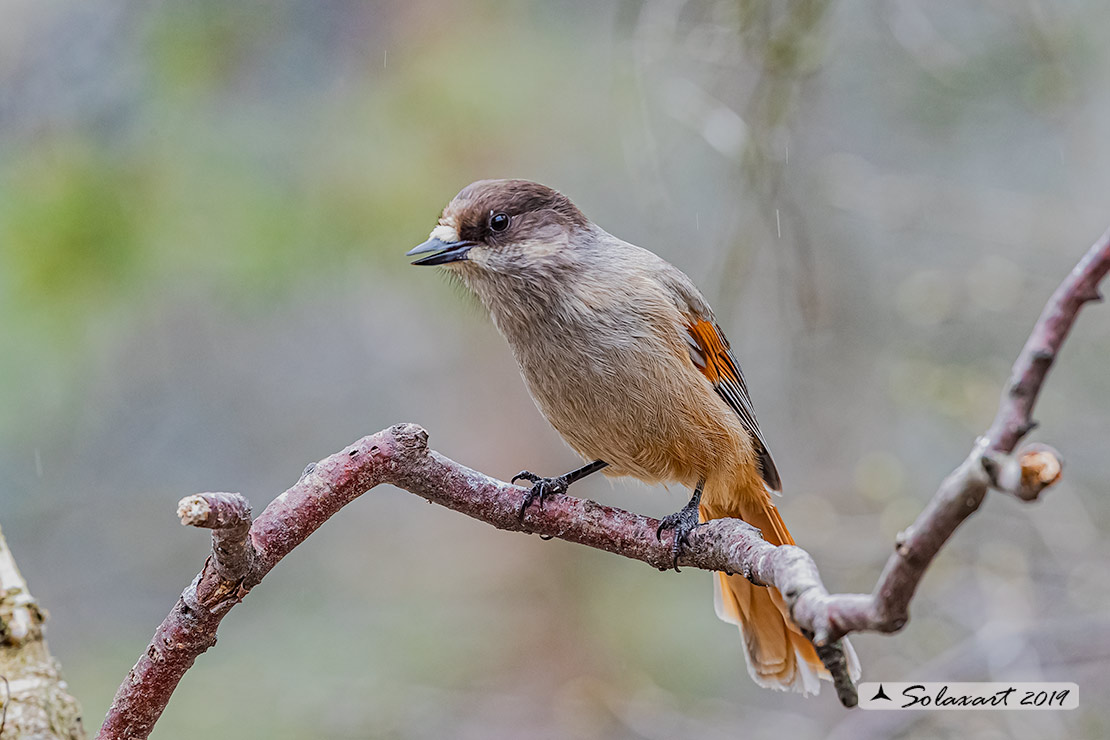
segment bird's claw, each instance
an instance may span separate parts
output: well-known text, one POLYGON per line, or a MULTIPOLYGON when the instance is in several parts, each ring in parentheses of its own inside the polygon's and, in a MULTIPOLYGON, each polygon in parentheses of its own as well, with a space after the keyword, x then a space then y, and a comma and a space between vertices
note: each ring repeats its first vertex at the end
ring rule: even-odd
POLYGON ((664 517, 657 528, 657 540, 662 542, 662 534, 665 529, 674 529, 674 536, 672 548, 672 566, 676 572, 680 572, 678 565, 678 559, 684 545, 688 544, 689 535, 699 524, 698 506, 694 499, 688 504, 679 511, 664 517))
POLYGON ((518 511, 518 518, 523 520, 524 512, 532 502, 538 500, 541 511, 544 499, 550 495, 565 493, 568 488, 568 483, 563 476, 544 478, 525 470, 514 476, 510 482, 515 484, 517 480, 527 480, 534 485, 525 493, 518 511))

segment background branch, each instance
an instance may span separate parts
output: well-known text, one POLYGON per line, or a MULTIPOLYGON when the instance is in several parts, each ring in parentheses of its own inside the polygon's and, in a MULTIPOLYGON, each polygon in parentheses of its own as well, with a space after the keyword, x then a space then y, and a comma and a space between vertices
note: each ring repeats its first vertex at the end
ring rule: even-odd
POLYGON ((39 740, 83 740, 85 735, 81 720, 80 705, 69 693, 57 662, 51 655, 44 638, 43 627, 47 615, 31 595, 4 537, 0 531, 0 677, 3 683, 1 736, 9 738, 35 738, 39 740))
MULTIPOLYGON (((427 448, 427 433, 416 425, 402 424, 372 435, 306 469, 300 481, 272 502, 248 528, 249 506, 239 494, 203 494, 183 500, 179 510, 183 523, 214 528, 212 553, 192 585, 186 589, 117 693, 98 737, 146 738, 185 671, 214 641, 222 617, 286 555, 342 507, 374 486, 389 483, 499 528, 556 537, 639 560, 665 571, 670 564, 671 540, 656 541, 657 520, 566 495, 551 497, 542 508, 530 507, 521 519, 516 514, 523 490, 460 465, 427 448)), ((780 589, 796 623, 812 638, 836 679, 838 694, 845 705, 855 704, 855 690, 845 678, 836 640, 853 631, 896 632, 906 624, 910 600, 927 567, 958 525, 977 509, 990 486, 1029 500, 1059 477, 1060 460, 1053 450, 1043 446, 1012 457, 1009 453, 1032 425, 1031 412, 1042 382, 1083 303, 1097 297, 1096 286, 1110 268, 1110 230, 1091 249, 1052 297, 1014 367, 1011 382, 991 431, 977 441, 970 455, 945 481, 916 522, 900 536, 873 594, 828 594, 811 557, 797 546, 772 546, 740 520, 715 520, 694 530, 679 565, 741 573, 757 584, 780 589)))

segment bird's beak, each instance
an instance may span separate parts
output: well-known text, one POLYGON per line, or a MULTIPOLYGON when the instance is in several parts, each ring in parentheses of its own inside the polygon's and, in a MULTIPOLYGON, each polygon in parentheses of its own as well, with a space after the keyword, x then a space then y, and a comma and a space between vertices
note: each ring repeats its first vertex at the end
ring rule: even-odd
POLYGON ((411 256, 432 253, 411 263, 414 265, 441 265, 467 259, 466 254, 476 243, 467 241, 446 242, 436 238, 432 238, 407 252, 405 256, 411 256))

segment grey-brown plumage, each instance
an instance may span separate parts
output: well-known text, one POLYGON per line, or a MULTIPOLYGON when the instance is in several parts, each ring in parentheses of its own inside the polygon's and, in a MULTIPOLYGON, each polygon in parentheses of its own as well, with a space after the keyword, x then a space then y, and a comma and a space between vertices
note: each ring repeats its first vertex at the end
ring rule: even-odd
MULTIPOLYGON (((509 343, 535 404, 564 438, 584 459, 608 462, 605 474, 704 487, 700 505, 702 520, 735 515, 755 525, 773 544, 794 544, 769 495, 781 485, 739 367, 705 299, 684 273, 650 252, 616 238, 588 220, 565 196, 543 185, 522 180, 488 180, 471 183, 448 204, 428 241, 410 253, 429 255, 414 263, 444 265, 478 296, 509 343)), ((718 574, 718 615, 741 626, 751 675, 762 685, 816 693, 819 676, 828 677, 811 645, 791 623, 776 590, 756 587, 741 577, 718 574)))

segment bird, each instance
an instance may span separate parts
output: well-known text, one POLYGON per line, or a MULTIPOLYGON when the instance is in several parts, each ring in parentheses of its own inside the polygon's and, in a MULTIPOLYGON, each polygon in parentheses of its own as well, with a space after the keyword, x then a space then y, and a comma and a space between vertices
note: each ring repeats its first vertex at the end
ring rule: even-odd
MULTIPOLYGON (((662 519, 656 536, 673 529, 674 566, 692 530, 702 522, 725 517, 738 518, 759 529, 764 539, 775 546, 795 544, 771 496, 782 489, 781 479, 760 426, 740 367, 708 302, 686 274, 652 252, 611 235, 589 219, 562 192, 526 179, 477 180, 461 190, 445 207, 426 241, 408 252, 416 266, 439 266, 478 298, 509 345, 536 406, 586 464, 561 476, 542 477, 525 470, 512 479, 532 483, 523 496, 519 513, 595 472, 687 487, 694 491, 683 509, 662 519)), ((715 609, 719 618, 739 626, 749 675, 759 686, 816 695, 822 679, 831 678, 812 644, 791 619, 781 594, 774 588, 755 585, 742 575, 716 572, 715 609)), ((851 678, 859 678, 859 660, 846 640, 843 644, 851 678)))

